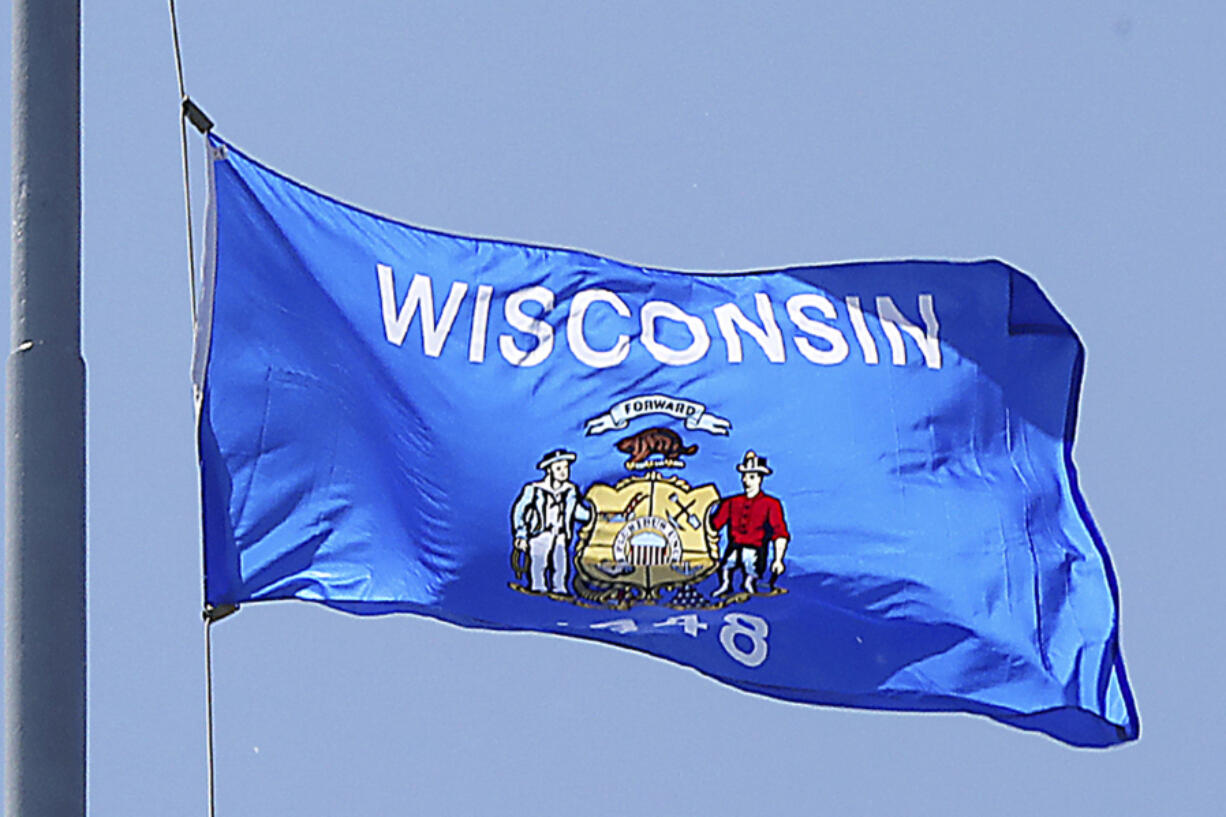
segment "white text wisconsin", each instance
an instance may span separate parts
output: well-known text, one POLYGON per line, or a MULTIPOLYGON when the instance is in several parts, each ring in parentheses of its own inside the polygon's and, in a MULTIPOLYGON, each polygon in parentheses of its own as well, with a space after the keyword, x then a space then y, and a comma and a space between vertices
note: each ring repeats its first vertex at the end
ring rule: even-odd
MULTIPOLYGON (((869 365, 878 365, 882 352, 868 322, 874 319, 887 341, 892 365, 907 366, 909 345, 927 368, 941 369, 942 361, 937 314, 933 294, 921 293, 913 307, 919 316, 912 322, 887 293, 874 296, 875 316, 865 312, 859 295, 846 295, 840 303, 813 291, 788 296, 780 305, 790 324, 780 325, 775 304, 766 292, 755 292, 751 304, 728 302, 709 309, 721 339, 728 364, 743 363, 746 343, 754 343, 771 363, 784 364, 791 350, 810 363, 825 366, 839 365, 851 357, 869 365), (852 342, 838 325, 841 309, 851 327, 852 342), (850 356, 853 341, 859 354, 850 356)), ((671 367, 695 364, 711 354, 712 339, 705 319, 668 300, 648 300, 634 311, 618 293, 604 288, 586 288, 576 293, 569 303, 565 324, 566 344, 576 361, 596 369, 615 367, 625 361, 635 341, 654 359, 671 367), (611 310, 625 323, 624 331, 596 347, 585 325, 596 309, 611 310), (666 345, 661 338, 667 332, 672 343, 666 345), (676 341, 688 334, 688 343, 676 341)), ((469 312, 468 361, 485 362, 495 290, 490 284, 473 287, 463 282, 452 282, 438 313, 433 282, 428 274, 414 273, 403 301, 397 302, 394 272, 390 266, 377 264, 382 322, 388 342, 402 347, 415 321, 418 325, 424 355, 439 358, 462 310, 469 312)), ((505 296, 502 312, 507 325, 520 334, 498 333, 497 351, 511 365, 528 368, 545 362, 555 350, 555 327, 544 318, 558 306, 555 292, 540 285, 516 289, 505 296), (531 303, 534 314, 524 310, 531 303)))

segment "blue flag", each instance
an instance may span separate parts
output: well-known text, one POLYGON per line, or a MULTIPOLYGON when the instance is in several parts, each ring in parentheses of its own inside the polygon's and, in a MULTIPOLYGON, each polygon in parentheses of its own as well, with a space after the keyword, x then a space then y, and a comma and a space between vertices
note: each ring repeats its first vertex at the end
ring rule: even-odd
POLYGON ((1117 590, 1106 552, 1079 491, 1071 457, 1083 352, 1072 329, 1029 278, 1002 262, 893 261, 729 273, 693 273, 643 268, 572 250, 442 234, 373 215, 296 184, 212 136, 208 251, 197 344, 207 603, 218 605, 296 598, 360 614, 411 612, 470 627, 539 631, 602 641, 669 659, 744 690, 787 700, 841 706, 978 713, 1080 746, 1106 746, 1137 738, 1139 726, 1118 646, 1117 590))

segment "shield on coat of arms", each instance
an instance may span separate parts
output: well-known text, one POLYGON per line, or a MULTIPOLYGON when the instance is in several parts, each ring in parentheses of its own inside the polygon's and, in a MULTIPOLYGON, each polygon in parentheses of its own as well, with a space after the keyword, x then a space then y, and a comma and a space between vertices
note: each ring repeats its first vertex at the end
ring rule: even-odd
POLYGON ((579 594, 594 600, 632 603, 656 599, 662 589, 690 584, 708 576, 718 564, 718 533, 710 525, 707 512, 721 498, 713 483, 694 488, 677 476, 664 477, 653 471, 643 476, 623 479, 614 486, 598 483, 591 485, 585 497, 597 513, 580 532, 575 561, 581 580, 575 583, 579 594))

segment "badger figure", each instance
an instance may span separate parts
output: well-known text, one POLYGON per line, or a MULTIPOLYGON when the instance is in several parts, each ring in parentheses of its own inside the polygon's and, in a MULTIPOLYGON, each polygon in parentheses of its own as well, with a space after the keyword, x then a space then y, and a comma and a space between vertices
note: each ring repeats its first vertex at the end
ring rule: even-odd
POLYGON ((618 450, 629 455, 626 465, 630 469, 644 462, 651 454, 659 454, 668 462, 679 461, 680 456, 696 454, 698 447, 695 443, 686 447, 677 433, 667 428, 657 427, 644 430, 621 440, 616 445, 618 450))

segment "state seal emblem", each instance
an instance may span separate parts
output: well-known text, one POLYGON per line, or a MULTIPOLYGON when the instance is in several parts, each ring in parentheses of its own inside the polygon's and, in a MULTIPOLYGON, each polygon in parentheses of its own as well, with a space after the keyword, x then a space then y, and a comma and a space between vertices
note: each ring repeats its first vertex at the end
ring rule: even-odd
MULTIPOLYGON (((780 500, 761 491, 763 477, 772 473, 765 458, 749 450, 736 468, 745 492, 722 498, 714 481, 696 486, 672 472, 685 468, 700 446, 686 441, 677 430, 655 425, 618 440, 612 448, 627 456, 622 465, 630 475, 612 485, 597 481, 582 492, 570 479, 570 467, 578 455, 562 447, 546 453, 537 465, 544 477, 524 485, 512 507, 512 589, 590 607, 625 609, 642 604, 684 609, 715 609, 758 596, 786 593, 776 582, 783 572, 789 536, 780 500), (721 556, 720 539, 726 529, 726 546, 721 556), (709 578, 713 586, 704 592, 701 585, 709 578)), ((654 394, 621 402, 585 424, 589 435, 628 427, 630 421, 649 414, 666 414, 684 420, 685 428, 727 437, 732 423, 707 413, 704 405, 654 394)))

